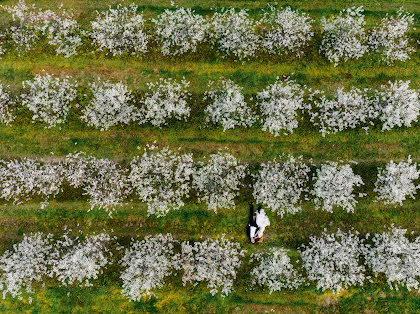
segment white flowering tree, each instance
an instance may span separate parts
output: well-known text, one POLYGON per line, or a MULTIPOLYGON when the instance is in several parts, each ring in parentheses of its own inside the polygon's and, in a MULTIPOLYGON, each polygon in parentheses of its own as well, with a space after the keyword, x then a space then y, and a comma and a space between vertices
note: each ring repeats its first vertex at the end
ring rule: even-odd
POLYGON ((13 24, 7 30, 6 36, 10 38, 19 55, 23 52, 29 51, 39 39, 41 34, 40 28, 43 21, 40 15, 35 10, 35 5, 28 6, 24 0, 21 0, 13 6, 0 6, 3 10, 12 15, 13 24))
POLYGON ((268 10, 264 11, 263 22, 268 25, 268 29, 262 40, 262 45, 265 50, 272 54, 280 54, 287 53, 294 54, 299 57, 303 55, 303 50, 308 44, 314 34, 312 30, 312 25, 313 21, 307 14, 292 10, 289 6, 280 10, 273 6, 269 5, 268 10))
POLYGON ((41 207, 45 207, 51 197, 55 197, 58 193, 62 191, 63 175, 64 170, 62 163, 55 163, 51 162, 42 164, 34 159, 25 158, 21 160, 11 160, 7 161, 3 160, 0 161, 0 197, 8 201, 12 200, 14 204, 20 204, 31 199, 35 196, 41 197, 44 201, 41 207))
POLYGON ((127 6, 121 6, 119 3, 115 9, 109 8, 109 10, 102 12, 97 12, 97 16, 96 20, 91 22, 92 32, 89 34, 100 51, 105 50, 114 56, 126 53, 138 56, 145 53, 147 50, 147 45, 150 37, 145 30, 143 14, 136 13, 138 6, 134 4, 127 6))
POLYGON ((182 8, 182 7, 175 10, 169 10, 167 9, 155 19, 151 19, 156 26, 155 32, 158 41, 161 47, 161 50, 164 55, 180 55, 189 52, 195 52, 197 48, 197 45, 204 41, 208 28, 208 22, 201 15, 195 14, 193 10, 189 8, 182 8))
POLYGON ((364 253, 366 262, 376 276, 381 273, 385 274, 390 288, 398 290, 398 285, 406 286, 408 290, 414 289, 420 292, 420 236, 411 242, 405 235, 408 230, 391 226, 388 231, 378 234, 374 234, 372 239, 373 245, 367 246, 364 253))
POLYGON ((229 241, 223 236, 218 239, 191 243, 185 242, 181 242, 181 267, 183 271, 182 279, 184 286, 189 282, 196 284, 202 281, 207 281, 207 287, 212 295, 221 292, 222 297, 227 296, 232 290, 233 282, 236 277, 236 272, 242 263, 241 259, 244 255, 246 251, 241 249, 239 243, 229 241))
POLYGON ((22 298, 22 293, 25 291, 29 293, 33 293, 32 284, 36 282, 41 282, 47 274, 48 268, 48 258, 52 247, 50 234, 45 236, 40 232, 28 235, 25 235, 21 242, 13 245, 13 249, 6 251, 0 258, 0 290, 3 294, 4 299, 9 292, 12 297, 22 298))
POLYGON ((124 205, 124 200, 133 192, 129 183, 125 169, 123 169, 115 161, 108 159, 99 159, 81 152, 73 154, 66 155, 65 166, 65 176, 70 185, 77 188, 82 187, 83 191, 83 195, 87 195, 92 209, 96 208, 106 210, 111 217, 117 207, 124 205))
POLYGON ((111 127, 120 124, 128 124, 138 118, 138 111, 136 107, 131 104, 134 100, 133 96, 126 85, 121 82, 113 83, 107 81, 96 84, 95 82, 89 84, 93 97, 89 104, 82 109, 82 114, 81 119, 91 126, 98 128, 102 131, 107 130, 111 127))
POLYGON ((206 122, 210 122, 221 125, 224 131, 235 128, 237 126, 251 126, 256 120, 255 114, 251 109, 246 102, 241 88, 232 81, 223 79, 218 82, 217 87, 213 82, 209 82, 210 91, 206 91, 205 94, 204 100, 209 100, 212 102, 205 108, 206 122))
POLYGON ((301 200, 302 194, 306 191, 309 178, 310 169, 303 161, 303 156, 295 157, 290 155, 286 158, 280 157, 281 161, 274 160, 268 163, 262 163, 259 171, 256 176, 256 180, 253 186, 253 196, 257 203, 269 208, 274 212, 282 216, 286 213, 296 213, 302 209, 298 204, 301 200))
POLYGON ((411 156, 409 156, 407 161, 402 161, 398 163, 395 163, 391 160, 385 167, 385 169, 379 168, 374 190, 378 195, 378 199, 383 201, 387 204, 395 204, 399 203, 401 206, 403 201, 410 197, 414 199, 418 189, 420 188, 420 185, 416 185, 415 181, 419 179, 420 175, 420 170, 418 170, 418 164, 412 161, 411 156))
POLYGON ((70 78, 68 77, 61 79, 48 74, 44 75, 36 75, 32 81, 28 80, 23 82, 23 87, 27 89, 27 93, 21 94, 22 105, 26 106, 33 114, 32 118, 33 122, 38 121, 45 123, 48 128, 54 127, 65 122, 72 102, 76 99, 77 92, 75 84, 70 82, 70 78))
POLYGON ((144 96, 141 102, 143 105, 140 109, 139 116, 140 123, 150 122, 152 125, 160 127, 166 124, 170 118, 175 118, 179 120, 183 119, 186 120, 190 115, 191 108, 188 105, 188 100, 191 95, 187 90, 190 84, 190 82, 183 80, 179 82, 171 78, 167 79, 160 78, 160 80, 154 83, 147 83, 149 90, 144 96))
MULTIPOLYGON (((321 209, 332 213, 334 207, 340 207, 349 212, 353 212, 355 206, 358 202, 353 194, 354 188, 365 184, 359 175, 354 174, 350 164, 340 164, 336 162, 327 162, 326 164, 322 164, 320 168, 316 170, 316 172, 313 177, 314 183, 313 188, 310 192, 314 197, 316 209, 321 209)), ((364 195, 359 192, 359 197, 364 195)))
POLYGON ((193 163, 192 154, 179 154, 167 148, 158 149, 155 145, 147 146, 142 156, 138 156, 133 159, 131 163, 131 170, 129 177, 131 184, 140 200, 147 203, 149 215, 153 214, 159 217, 164 216, 171 210, 177 210, 184 206, 184 198, 189 197, 190 185, 189 185, 193 171, 193 163))
POLYGON ((361 263, 361 258, 363 251, 363 240, 359 240, 358 236, 350 232, 346 233, 339 230, 334 234, 327 234, 324 232, 321 237, 311 237, 308 246, 302 246, 300 251, 303 264, 309 280, 316 281, 317 287, 323 291, 330 289, 334 293, 340 293, 341 291, 357 284, 363 285, 365 280, 370 278, 364 274, 365 268, 361 263))
POLYGON ((47 10, 41 13, 43 16, 43 22, 39 27, 43 34, 46 34, 49 44, 56 47, 56 55, 62 55, 67 58, 77 54, 77 50, 82 44, 82 37, 85 33, 79 26, 77 21, 74 17, 73 11, 62 10, 64 11, 58 13, 47 10))
POLYGON ((335 93, 334 97, 332 99, 328 98, 324 95, 321 95, 318 99, 314 101, 310 111, 311 121, 314 125, 319 126, 321 132, 324 137, 327 134, 333 134, 348 129, 354 129, 361 126, 366 130, 373 124, 372 120, 378 117, 379 114, 377 109, 370 98, 366 96, 367 90, 362 91, 356 88, 353 88, 347 92, 342 88, 338 88, 335 93))
POLYGON ((345 10, 341 11, 339 16, 334 16, 327 20, 324 16, 321 20, 322 36, 322 40, 320 48, 320 52, 324 54, 326 58, 336 66, 337 66, 339 62, 346 61, 350 59, 357 59, 363 56, 368 50, 368 46, 366 45, 365 22, 363 14, 363 7, 353 7, 345 10))
POLYGON ((304 283, 304 279, 294 268, 288 255, 288 250, 281 248, 271 248, 260 253, 251 254, 251 262, 258 262, 258 265, 252 269, 251 274, 252 279, 251 284, 254 285, 258 285, 264 288, 268 288, 270 293, 284 289, 296 289, 304 283))
POLYGON ((0 123, 7 125, 9 125, 14 121, 15 117, 13 113, 13 109, 14 101, 11 97, 9 93, 4 89, 3 85, 0 84, 0 123))
POLYGON ((49 259, 49 276, 58 280, 62 285, 66 286, 76 284, 87 287, 92 286, 92 281, 96 279, 102 273, 105 266, 111 263, 111 258, 112 254, 107 247, 112 239, 107 233, 94 234, 86 237, 83 240, 79 237, 73 238, 66 233, 55 243, 49 259))
POLYGON ((404 126, 409 127, 417 121, 420 111, 420 100, 419 93, 416 89, 409 89, 410 81, 401 81, 389 82, 389 86, 383 85, 377 93, 376 103, 379 113, 379 118, 383 123, 382 130, 389 130, 395 127, 400 127, 404 126))
POLYGON ((228 56, 233 56, 237 59, 242 61, 250 57, 254 56, 259 46, 260 40, 259 36, 256 33, 256 29, 259 23, 250 18, 246 10, 243 9, 236 13, 234 8, 228 9, 223 8, 220 12, 215 12, 210 21, 209 37, 211 43, 223 57, 228 56))
POLYGON ((415 52, 415 48, 410 45, 410 41, 407 34, 413 27, 414 21, 414 14, 406 13, 402 8, 398 11, 396 16, 387 16, 381 20, 380 26, 374 27, 368 37, 368 41, 371 49, 382 54, 382 58, 387 64, 391 64, 397 61, 405 61, 409 59, 411 53, 415 52))
POLYGON ((304 110, 304 91, 301 86, 292 80, 288 80, 285 82, 281 82, 278 77, 276 82, 270 85, 262 91, 257 94, 256 96, 261 112, 261 121, 263 124, 263 131, 267 130, 275 136, 278 136, 280 132, 288 133, 292 133, 294 129, 298 127, 298 122, 297 118, 300 110, 304 110))
POLYGON ((128 249, 126 249, 123 257, 119 262, 124 268, 120 276, 123 282, 122 289, 122 294, 127 297, 130 301, 139 301, 143 298, 149 298, 155 295, 155 291, 160 288, 165 284, 165 279, 172 274, 174 270, 179 268, 179 254, 174 254, 174 244, 176 243, 171 234, 161 234, 154 236, 147 236, 141 241, 133 241, 128 249))
POLYGON ((197 191, 199 201, 206 203, 209 210, 213 210, 215 212, 221 208, 231 208, 235 207, 235 197, 237 197, 241 182, 244 178, 246 173, 246 165, 242 165, 234 156, 227 152, 218 151, 220 152, 210 155, 206 163, 201 163, 199 168, 194 172, 193 179, 193 186, 197 191))

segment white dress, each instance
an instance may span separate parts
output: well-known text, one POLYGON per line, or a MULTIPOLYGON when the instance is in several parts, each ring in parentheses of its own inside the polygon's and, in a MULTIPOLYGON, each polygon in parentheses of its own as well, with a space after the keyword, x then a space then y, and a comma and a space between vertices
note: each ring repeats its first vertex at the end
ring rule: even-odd
POLYGON ((262 236, 264 231, 265 227, 270 225, 270 222, 266 214, 265 213, 264 209, 261 209, 259 213, 258 211, 256 214, 256 224, 257 224, 259 228, 255 235, 257 237, 258 237, 262 236))

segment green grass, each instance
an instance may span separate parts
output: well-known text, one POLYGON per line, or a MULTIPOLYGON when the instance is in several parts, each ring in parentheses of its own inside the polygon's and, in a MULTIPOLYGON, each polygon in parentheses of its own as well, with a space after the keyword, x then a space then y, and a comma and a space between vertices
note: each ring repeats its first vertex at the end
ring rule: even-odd
MULTIPOLYGON (((377 126, 366 133, 362 130, 351 130, 324 137, 305 120, 295 133, 276 137, 262 131, 260 125, 223 132, 220 128, 203 126, 203 111, 206 104, 202 100, 208 81, 226 77, 239 83, 248 99, 283 75, 290 75, 300 84, 331 93, 338 87, 376 88, 392 80, 411 80, 411 88, 420 88, 420 53, 415 53, 410 61, 389 66, 382 64, 378 55, 371 55, 333 67, 316 51, 320 40, 318 33, 301 60, 289 56, 275 57, 262 54, 244 63, 221 58, 207 45, 201 46, 197 53, 175 58, 163 57, 154 46, 142 59, 128 56, 110 57, 102 53, 90 53, 92 46, 86 45, 80 55, 68 59, 58 56, 44 41, 31 52, 20 56, 10 51, 0 61, 0 83, 8 85, 14 97, 22 91, 21 83, 44 70, 60 76, 71 75, 81 84, 80 93, 88 92, 83 86, 98 78, 125 82, 139 98, 146 90, 146 83, 162 77, 191 80, 192 115, 188 122, 171 121, 170 125, 161 129, 135 125, 115 127, 104 133, 89 127, 79 120, 80 110, 73 106, 67 122, 60 128, 46 129, 41 123, 32 124, 29 112, 20 108, 18 117, 12 127, 0 126, 0 158, 38 157, 45 160, 63 157, 70 152, 84 151, 99 157, 112 158, 126 164, 134 156, 140 154, 138 147, 156 141, 159 146, 180 147, 182 152, 192 152, 197 160, 226 146, 236 157, 250 164, 251 170, 255 171, 258 163, 270 160, 283 153, 303 156, 317 166, 327 160, 348 159, 357 161, 354 171, 361 175, 366 184, 361 190, 369 194, 358 203, 354 214, 340 210, 330 213, 315 210, 312 203, 305 202, 301 213, 280 217, 268 212, 271 223, 266 232, 264 242, 258 245, 249 245, 244 230, 248 217, 248 205, 252 200, 252 191, 248 188, 241 189, 236 210, 222 210, 216 214, 209 211, 192 196, 185 207, 162 218, 148 217, 145 205, 133 198, 110 218, 105 212, 97 210, 88 211, 90 206, 80 191, 68 187, 44 210, 40 209, 39 200, 16 206, 0 201, 0 252, 10 248, 27 233, 39 231, 60 234, 65 226, 87 232, 112 232, 126 246, 132 237, 169 232, 181 240, 198 240, 202 236, 214 238, 223 233, 237 241, 248 251, 231 294, 227 297, 211 296, 204 284, 183 287, 179 276, 171 277, 167 285, 157 293, 158 297, 140 302, 130 302, 122 296, 118 264, 107 268, 104 275, 90 288, 60 287, 53 281, 37 287, 31 304, 8 297, 0 300, 0 312, 9 313, 96 313, 172 312, 225 313, 258 313, 272 310, 283 313, 312 313, 316 312, 353 313, 369 312, 416 313, 420 308, 419 294, 405 289, 395 291, 388 289, 385 278, 379 277, 365 286, 347 290, 338 296, 317 291, 313 285, 294 291, 285 291, 271 294, 261 289, 249 290, 246 276, 251 266, 247 261, 249 254, 275 246, 290 248, 294 254, 300 245, 308 242, 310 236, 320 235, 325 228, 330 232, 355 229, 363 234, 383 231, 385 227, 394 224, 414 232, 410 237, 418 236, 420 223, 420 199, 404 201, 403 206, 390 206, 374 200, 373 187, 377 168, 392 159, 398 161, 411 156, 420 163, 420 121, 412 127, 382 132, 377 126)), ((420 4, 418 0, 397 0, 391 1, 298 0, 294 1, 276 1, 281 5, 289 4, 308 13, 315 19, 337 13, 347 7, 363 5, 369 27, 388 13, 394 13, 401 6, 415 15, 417 29, 409 34, 412 39, 420 40, 420 4)), ((75 9, 83 27, 87 27, 97 12, 121 1, 75 0, 53 1, 37 0, 37 7, 57 9, 62 2, 64 7, 75 9)), ((200 14, 211 14, 211 8, 233 7, 250 9, 251 16, 258 17, 269 1, 213 1, 178 0, 177 6, 193 7, 200 14)), ((170 1, 146 0, 139 3, 147 18, 154 17, 170 6, 170 1)), ((9 19, 1 12, 0 22, 9 19)), ((1 1, 2 6, 17 1, 1 1)), ((319 32, 319 23, 315 22, 315 30, 319 32)))

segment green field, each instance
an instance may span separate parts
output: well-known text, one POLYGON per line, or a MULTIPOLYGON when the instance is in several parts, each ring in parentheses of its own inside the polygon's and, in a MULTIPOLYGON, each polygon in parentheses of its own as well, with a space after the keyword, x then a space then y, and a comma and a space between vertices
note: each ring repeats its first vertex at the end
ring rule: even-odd
MULTIPOLYGON (((121 293, 120 267, 112 264, 90 288, 60 287, 53 281, 35 287, 32 304, 9 297, 0 300, 0 312, 9 313, 97 313, 171 312, 226 313, 257 313, 274 311, 278 313, 324 312, 333 313, 420 313, 420 295, 405 288, 396 291, 389 288, 384 277, 379 277, 361 287, 349 289, 338 295, 318 291, 314 285, 272 294, 259 288, 250 291, 246 277, 251 265, 246 262, 249 254, 276 246, 282 246, 295 252, 300 245, 308 242, 310 236, 319 236, 325 228, 330 232, 355 229, 362 234, 380 232, 392 224, 408 229, 412 237, 420 235, 420 198, 405 201, 402 206, 390 206, 376 201, 373 191, 377 168, 391 160, 400 161, 411 155, 414 161, 420 162, 420 121, 410 128, 402 128, 382 132, 378 125, 366 133, 361 129, 342 132, 324 137, 306 119, 293 134, 275 137, 261 130, 261 125, 227 131, 214 127, 203 127, 203 95, 209 80, 218 80, 221 76, 232 79, 242 87, 248 99, 276 80, 277 76, 290 75, 300 84, 332 93, 337 87, 377 88, 391 80, 411 80, 411 88, 420 89, 420 0, 386 0, 353 1, 335 0, 276 1, 280 5, 289 4, 308 13, 316 20, 314 40, 301 59, 260 55, 243 63, 221 58, 209 47, 203 46, 196 53, 174 58, 163 56, 153 48, 142 58, 127 56, 113 57, 100 53, 90 53, 94 49, 85 44, 83 53, 68 59, 58 56, 44 41, 30 53, 19 56, 11 50, 0 61, 0 83, 9 86, 15 96, 22 91, 21 83, 44 71, 60 76, 71 75, 83 86, 97 78, 125 82, 138 97, 146 90, 146 83, 162 77, 190 80, 193 102, 192 115, 188 122, 174 121, 162 128, 134 125, 115 127, 103 132, 87 126, 79 120, 79 109, 74 106, 67 121, 61 128, 46 129, 39 123, 31 124, 31 114, 23 109, 11 127, 0 125, 0 158, 38 157, 44 160, 59 159, 72 152, 84 151, 98 157, 112 158, 126 164, 139 153, 138 147, 156 141, 158 146, 181 147, 182 152, 191 152, 197 160, 226 146, 238 158, 250 164, 251 170, 261 162, 268 161, 284 153, 299 155, 316 166, 326 161, 353 160, 359 163, 352 168, 366 182, 361 191, 369 194, 359 202, 354 213, 337 210, 333 213, 315 210, 312 203, 304 201, 302 213, 280 217, 268 212, 271 224, 266 230, 264 243, 250 245, 244 231, 248 218, 248 204, 253 201, 251 188, 242 188, 236 209, 211 212, 193 196, 185 207, 162 218, 147 217, 146 206, 135 199, 120 209, 110 218, 106 212, 97 210, 87 211, 91 207, 80 190, 68 187, 45 209, 40 210, 39 199, 16 207, 0 199, 0 254, 31 232, 61 233, 65 226, 89 232, 106 231, 118 237, 122 245, 128 245, 131 238, 142 237, 148 234, 171 233, 180 240, 198 240, 201 236, 215 238, 223 233, 237 241, 248 251, 234 285, 234 291, 225 298, 211 295, 204 284, 182 286, 181 277, 171 277, 156 298, 139 302, 129 302, 121 293), (388 14, 394 13, 402 6, 415 15, 417 29, 408 35, 418 43, 410 61, 389 66, 382 63, 379 56, 373 54, 335 67, 322 57, 316 49, 319 40, 319 17, 337 13, 344 8, 363 5, 368 26, 388 14)), ((95 10, 105 10, 119 1, 75 0, 51 1, 40 0, 32 2, 42 8, 57 9, 62 2, 64 8, 72 8, 84 28, 96 15, 95 10)), ((211 14, 210 8, 232 7, 249 9, 252 16, 258 17, 269 1, 232 0, 228 1, 178 0, 177 6, 193 7, 200 14, 211 14)), ((147 0, 135 3, 144 8, 146 18, 154 17, 170 6, 170 1, 147 0)), ((0 22, 5 24, 9 17, 2 12, 0 22)), ((11 5, 17 1, 0 1, 2 5, 11 5)))

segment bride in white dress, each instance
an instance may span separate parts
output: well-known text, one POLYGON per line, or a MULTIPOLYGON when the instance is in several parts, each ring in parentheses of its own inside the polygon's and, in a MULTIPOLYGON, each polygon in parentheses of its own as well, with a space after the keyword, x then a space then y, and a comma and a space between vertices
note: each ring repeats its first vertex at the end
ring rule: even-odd
POLYGON ((264 210, 260 207, 259 207, 256 213, 255 219, 253 223, 249 225, 250 229, 250 238, 252 243, 259 242, 262 240, 265 227, 270 225, 270 222, 264 210))

